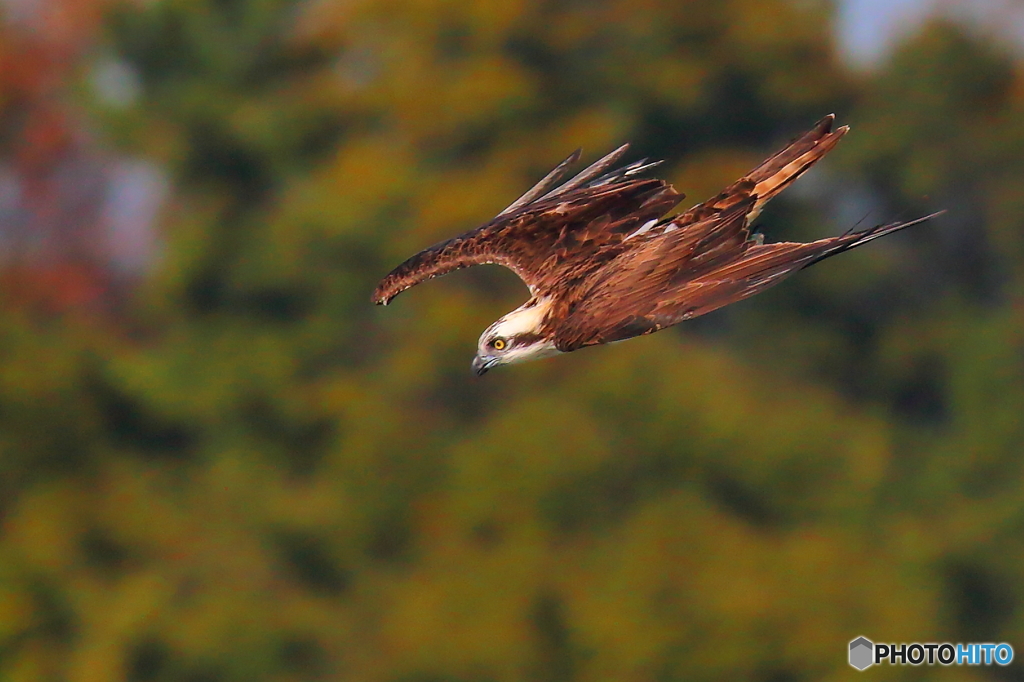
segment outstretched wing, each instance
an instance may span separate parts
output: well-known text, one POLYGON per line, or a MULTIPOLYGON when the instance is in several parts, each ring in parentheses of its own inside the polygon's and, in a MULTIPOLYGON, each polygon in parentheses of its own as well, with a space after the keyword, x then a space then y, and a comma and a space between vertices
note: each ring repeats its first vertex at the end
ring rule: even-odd
MULTIPOLYGON (((761 292, 799 270, 832 256, 935 217, 937 213, 909 222, 898 222, 808 243, 787 242, 771 244, 746 243, 741 252, 731 252, 726 248, 704 250, 683 232, 678 239, 650 243, 648 248, 627 255, 629 260, 617 274, 600 282, 586 293, 577 307, 554 331, 557 349, 568 352, 586 346, 610 342, 650 333, 704 314, 761 292)), ((745 213, 756 201, 752 198, 725 216, 710 219, 725 229, 736 229, 745 223, 745 213)))
POLYGON ((563 279, 577 277, 599 267, 620 252, 615 247, 645 223, 654 222, 684 198, 666 183, 655 179, 636 179, 634 175, 656 164, 643 160, 609 172, 628 147, 623 146, 598 161, 567 182, 553 189, 579 155, 577 151, 486 225, 428 248, 405 261, 384 278, 373 294, 374 303, 386 304, 400 292, 425 280, 468 266, 492 263, 511 268, 535 293, 544 291, 563 279))
POLYGON ((829 116, 714 198, 675 217, 660 222, 643 234, 636 247, 621 254, 610 266, 595 274, 566 307, 566 314, 551 331, 559 349, 565 351, 653 332, 758 293, 804 267, 915 223, 896 223, 810 243, 779 243, 766 245, 749 237, 748 227, 766 202, 788 186, 837 144, 848 128, 831 129, 834 116, 829 116))

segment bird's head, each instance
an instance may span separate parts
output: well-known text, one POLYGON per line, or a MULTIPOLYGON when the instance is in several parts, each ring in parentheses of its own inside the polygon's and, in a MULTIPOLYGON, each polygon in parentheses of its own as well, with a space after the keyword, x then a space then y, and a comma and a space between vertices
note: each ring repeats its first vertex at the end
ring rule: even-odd
POLYGON ((488 327, 480 336, 477 353, 472 363, 472 370, 478 376, 482 375, 492 368, 501 365, 512 364, 554 355, 559 353, 553 341, 541 333, 544 319, 550 305, 547 300, 534 298, 521 307, 507 314, 488 327))

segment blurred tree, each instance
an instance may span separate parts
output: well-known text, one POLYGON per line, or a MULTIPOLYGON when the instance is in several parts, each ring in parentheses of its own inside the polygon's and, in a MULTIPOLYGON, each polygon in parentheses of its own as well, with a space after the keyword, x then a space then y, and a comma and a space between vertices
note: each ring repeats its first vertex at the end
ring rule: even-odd
POLYGON ((82 57, 95 42, 103 9, 109 3, 99 0, 84 2, 55 0, 37 3, 11 3, 9 20, 0 23, 0 241, 2 245, 3 287, 10 300, 20 300, 38 309, 62 312, 73 308, 98 307, 112 294, 109 247, 104 222, 104 204, 107 197, 107 162, 69 96, 82 57))
MULTIPOLYGON (((16 680, 279 680, 355 678, 381 680, 793 679, 842 675, 846 642, 860 633, 886 641, 989 637, 1017 641, 1019 477, 1011 451, 1019 442, 1020 324, 1002 301, 1014 293, 1013 275, 977 288, 966 271, 945 276, 932 304, 908 293, 888 302, 905 248, 891 246, 807 276, 699 327, 741 351, 670 333, 471 380, 467 366, 478 331, 524 295, 511 275, 478 268, 410 292, 383 313, 367 301, 378 276, 421 246, 482 222, 577 144, 599 153, 625 139, 676 162, 666 173, 697 202, 743 173, 781 140, 829 111, 864 102, 848 175, 818 174, 819 193, 853 177, 879 205, 920 209, 920 194, 957 186, 959 161, 904 125, 889 139, 883 111, 928 112, 932 96, 969 108, 983 95, 1010 125, 1020 66, 956 28, 924 34, 864 88, 835 61, 829 3, 735 0, 708 2, 325 2, 162 0, 119 6, 107 21, 108 43, 94 58, 113 60, 139 81, 135 107, 90 106, 117 145, 163 163, 174 181, 165 259, 141 292, 132 333, 3 306, 0 321, 0 677, 16 680), (899 83, 916 84, 919 103, 902 102, 899 83)), ((997 168, 962 187, 969 200, 1008 207, 996 234, 1009 274, 1019 261, 1010 235, 1014 194, 997 168)), ((811 201, 788 201, 766 214, 765 224, 803 236, 829 214, 811 201)), ((940 141, 1016 168, 1002 143, 966 145, 952 125, 940 141)))
POLYGON ((927 26, 895 55, 887 72, 879 75, 864 104, 865 127, 870 132, 854 149, 854 160, 887 205, 914 205, 926 195, 950 208, 938 229, 919 235, 919 248, 904 251, 905 268, 912 274, 895 293, 904 303, 885 316, 880 328, 877 357, 879 393, 899 417, 901 466, 892 479, 893 501, 910 509, 929 509, 932 523, 947 529, 934 546, 934 564, 949 599, 942 605, 958 636, 1012 639, 1022 631, 1019 569, 1024 554, 1018 529, 1024 521, 1022 451, 1024 432, 1020 416, 1024 411, 1024 304, 1022 282, 1024 220, 1020 211, 1019 187, 1024 180, 1024 68, 1000 43, 951 23, 938 21, 927 26))

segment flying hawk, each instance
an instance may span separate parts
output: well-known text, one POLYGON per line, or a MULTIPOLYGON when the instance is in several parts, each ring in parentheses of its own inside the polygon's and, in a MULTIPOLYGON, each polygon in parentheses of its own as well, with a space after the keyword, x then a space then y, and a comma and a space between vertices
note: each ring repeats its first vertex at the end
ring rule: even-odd
POLYGON ((659 163, 644 160, 610 171, 629 148, 625 144, 564 183, 558 184, 579 157, 579 149, 487 224, 426 249, 405 261, 384 278, 373 294, 373 302, 385 305, 404 289, 453 270, 479 264, 500 264, 514 271, 529 288, 532 298, 488 327, 480 337, 472 368, 478 376, 498 365, 515 363, 652 333, 748 297, 817 262, 933 217, 887 224, 807 243, 763 243, 762 235, 751 236, 747 229, 765 205, 834 147, 849 127, 832 128, 834 115, 830 115, 718 195, 678 215, 663 217, 684 198, 663 180, 636 176, 659 163))

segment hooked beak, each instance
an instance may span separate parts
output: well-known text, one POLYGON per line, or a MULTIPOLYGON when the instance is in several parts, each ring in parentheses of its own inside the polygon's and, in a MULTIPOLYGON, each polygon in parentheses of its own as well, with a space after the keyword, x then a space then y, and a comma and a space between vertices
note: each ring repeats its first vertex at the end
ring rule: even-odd
POLYGON ((476 376, 481 376, 497 364, 497 358, 477 355, 474 358, 471 365, 471 369, 476 376))

